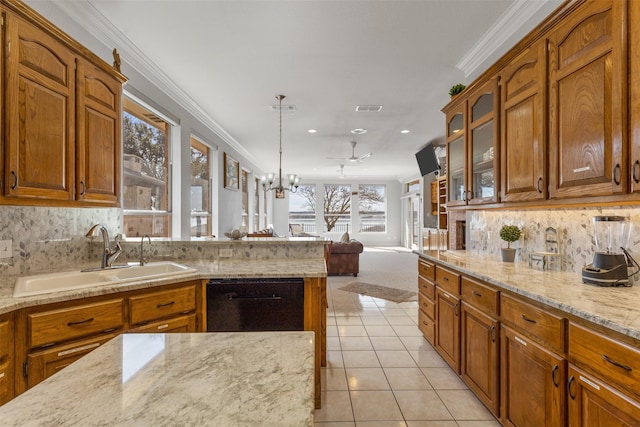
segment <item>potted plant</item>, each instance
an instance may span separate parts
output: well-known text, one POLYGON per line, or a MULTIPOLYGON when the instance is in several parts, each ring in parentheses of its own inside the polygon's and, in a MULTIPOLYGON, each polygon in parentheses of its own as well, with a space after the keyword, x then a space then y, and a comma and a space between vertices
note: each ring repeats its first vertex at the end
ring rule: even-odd
POLYGON ((450 88, 449 93, 450 97, 453 98, 458 94, 464 90, 466 86, 460 83, 454 85, 450 88))
POLYGON ((502 260, 505 262, 514 262, 516 249, 510 247, 510 243, 516 241, 521 238, 522 232, 518 227, 514 225, 503 225, 499 233, 501 239, 507 242, 507 248, 501 248, 502 256, 502 260))

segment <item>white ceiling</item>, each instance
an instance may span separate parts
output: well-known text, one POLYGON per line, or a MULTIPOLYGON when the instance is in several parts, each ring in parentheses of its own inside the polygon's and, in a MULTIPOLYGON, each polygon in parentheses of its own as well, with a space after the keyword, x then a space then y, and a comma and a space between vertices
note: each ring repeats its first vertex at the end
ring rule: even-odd
MULTIPOLYGON (((52 0, 68 16, 110 46, 117 46, 124 61, 170 91, 180 103, 204 117, 204 121, 263 171, 278 171, 278 114, 268 108, 276 103, 275 94, 286 94, 285 105, 296 105, 296 113, 283 115, 283 173, 298 173, 304 179, 340 177, 340 161, 325 158, 351 156, 351 140, 357 141, 356 154, 374 153, 357 167, 345 162, 344 175, 401 180, 419 176, 414 154, 429 141, 443 141, 445 124, 441 108, 449 101, 448 90, 454 83, 471 81, 557 7, 561 0, 183 0, 52 0), (357 113, 356 105, 383 104, 381 113, 357 113), (349 132, 358 127, 369 131, 360 137, 349 132), (307 129, 317 129, 317 134, 309 134, 307 129), (403 128, 412 132, 401 135, 403 128)), ((30 0, 34 9, 44 0, 30 0)))

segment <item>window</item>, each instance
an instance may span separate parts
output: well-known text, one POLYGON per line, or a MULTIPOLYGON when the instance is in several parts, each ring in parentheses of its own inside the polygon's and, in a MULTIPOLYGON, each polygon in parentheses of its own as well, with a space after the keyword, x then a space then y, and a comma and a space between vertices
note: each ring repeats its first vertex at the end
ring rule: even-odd
POLYGON ((211 200, 210 177, 210 148, 206 145, 192 137, 191 140, 191 200, 191 213, 190 236, 194 237, 211 236, 211 200))
POLYGON ((123 200, 124 234, 129 237, 147 235, 154 237, 170 237, 171 214, 169 200, 169 185, 170 181, 169 170, 169 134, 171 125, 157 114, 125 97, 124 99, 123 128, 123 181, 124 189, 123 200))
POLYGON ((255 178, 255 182, 254 205, 254 220, 253 229, 256 231, 260 229, 260 180, 257 178, 255 178))
POLYGON ((241 170, 241 178, 242 200, 242 219, 241 223, 245 230, 248 229, 249 219, 249 206, 248 173, 246 170, 241 170))
POLYGON ((267 213, 268 207, 268 201, 267 194, 264 190, 263 193, 263 202, 262 223, 262 229, 267 229, 268 227, 267 223, 268 221, 268 217, 267 213))
POLYGON ((324 217, 325 231, 330 232, 345 232, 349 231, 349 226, 351 218, 351 185, 338 185, 326 184, 324 187, 325 192, 324 203, 324 217))
POLYGON ((413 180, 415 181, 408 182, 406 185, 406 192, 415 192, 420 190, 420 180, 413 180))
POLYGON ((359 202, 360 232, 386 232, 386 187, 383 185, 361 185, 359 187, 358 197, 359 202))
POLYGON ((289 224, 300 224, 303 232, 310 233, 316 233, 316 189, 315 185, 299 185, 297 192, 289 194, 289 224))

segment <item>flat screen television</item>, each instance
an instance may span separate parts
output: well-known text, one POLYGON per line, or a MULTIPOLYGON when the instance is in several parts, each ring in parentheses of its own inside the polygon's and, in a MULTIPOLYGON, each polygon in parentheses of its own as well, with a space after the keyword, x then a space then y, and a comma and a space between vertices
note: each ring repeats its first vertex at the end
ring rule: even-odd
POLYGON ((439 171, 440 167, 432 143, 428 143, 425 147, 415 154, 420 171, 422 177, 430 173, 434 172, 439 171))

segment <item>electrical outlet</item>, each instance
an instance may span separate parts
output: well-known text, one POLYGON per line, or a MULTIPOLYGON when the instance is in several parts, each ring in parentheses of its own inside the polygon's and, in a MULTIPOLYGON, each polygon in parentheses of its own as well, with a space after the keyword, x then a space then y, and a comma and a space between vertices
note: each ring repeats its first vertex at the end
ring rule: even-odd
POLYGON ((12 256, 12 240, 0 240, 0 258, 11 258, 12 256))
POLYGON ((219 256, 222 258, 229 258, 233 256, 233 253, 231 248, 227 248, 225 249, 221 248, 220 250, 219 248, 219 256))

